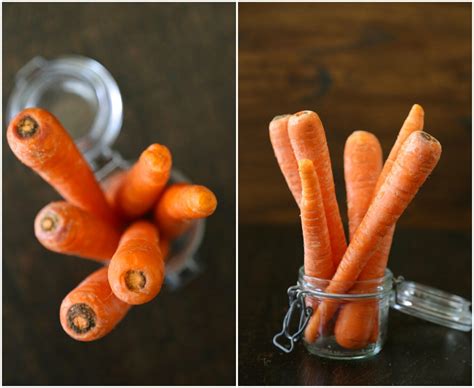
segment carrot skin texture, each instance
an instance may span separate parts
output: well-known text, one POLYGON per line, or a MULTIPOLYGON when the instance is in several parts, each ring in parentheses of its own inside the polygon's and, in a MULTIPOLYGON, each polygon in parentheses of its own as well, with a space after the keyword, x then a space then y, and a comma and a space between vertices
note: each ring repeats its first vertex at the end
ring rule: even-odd
MULTIPOLYGON (((336 326, 336 339, 341 346, 358 346, 361 348, 366 346, 368 342, 376 342, 378 335, 378 307, 376 303, 372 303, 375 307, 371 310, 366 305, 346 307, 339 313, 338 320, 336 326), (362 326, 360 320, 368 321, 373 318, 373 324, 371 336, 361 330, 362 326)), ((403 143, 405 142, 409 135, 415 131, 422 131, 424 124, 424 113, 423 109, 420 105, 414 104, 401 128, 377 182, 374 192, 377 191, 385 180, 387 175, 391 170, 403 143)), ((388 260, 395 228, 395 224, 387 233, 379 247, 370 259, 359 276, 360 281, 381 278, 383 277, 388 260)), ((351 237, 362 219, 360 215, 364 216, 364 209, 361 205, 360 213, 356 215, 349 213, 349 222, 351 237)), ((363 291, 372 292, 372 289, 362 290, 356 287, 353 291, 358 292, 363 291)), ((356 199, 354 204, 360 204, 356 199)), ((350 204, 348 189, 348 203, 350 204)))
POLYGON ((288 123, 288 132, 290 140, 295 156, 297 160, 306 159, 312 160, 316 170, 321 190, 325 213, 328 226, 330 240, 334 266, 336 269, 346 249, 346 240, 335 192, 334 183, 330 158, 329 151, 323 126, 319 117, 316 113, 309 111, 301 111, 291 116, 288 123))
POLYGON ((269 134, 274 153, 281 171, 290 190, 296 202, 299 206, 301 200, 302 190, 300 178, 298 172, 298 164, 291 145, 288 133, 288 121, 290 117, 289 114, 275 117, 269 124, 269 134))
POLYGON ((324 209, 321 198, 321 192, 317 176, 312 161, 308 159, 303 159, 298 162, 299 166, 299 172, 302 185, 302 197, 300 206, 301 214, 301 220, 304 243, 304 267, 306 275, 323 279, 330 279, 334 273, 334 269, 332 259, 332 255, 324 209))
POLYGON ((78 207, 87 211, 113 224, 117 224, 117 218, 108 204, 102 191, 92 171, 76 146, 73 140, 57 119, 47 111, 37 108, 28 108, 19 113, 10 123, 7 130, 7 140, 10 147, 19 160, 41 176, 47 182, 67 201, 78 207))
MULTIPOLYGON (((352 238, 356 230, 366 213, 373 197, 376 184, 381 172, 383 160, 381 146, 375 135, 365 131, 355 131, 347 139, 344 151, 344 172, 347 197, 350 240, 352 238)), ((336 341, 342 346, 351 349, 363 348, 367 345, 370 335, 374 329, 373 327, 376 321, 376 315, 378 311, 376 301, 368 302, 350 302, 341 308, 336 321, 335 330, 336 341)), ((368 263, 364 270, 368 268, 368 263)))
MULTIPOLYGON (((441 155, 441 146, 435 138, 422 131, 417 131, 412 133, 403 145, 395 162, 386 179, 377 193, 360 225, 357 229, 337 270, 326 291, 330 293, 344 293, 349 290, 370 258, 372 253, 376 251, 388 231, 392 228, 436 165, 441 155)), ((334 315, 339 306, 322 302, 305 330, 305 336, 308 342, 313 342, 317 337, 317 330, 334 315)))
POLYGON ((144 214, 153 207, 169 179, 172 162, 171 154, 168 148, 159 144, 152 144, 143 152, 138 160, 127 173, 118 191, 118 201, 120 213, 129 219, 134 219, 144 214))
POLYGON ((111 331, 124 317, 131 306, 119 300, 111 291, 107 277, 107 267, 103 267, 90 275, 65 297, 60 308, 60 321, 63 328, 68 335, 79 341, 93 341, 103 337, 111 331))
POLYGON ((155 221, 158 226, 160 231, 166 238, 171 239, 175 238, 186 232, 194 220, 207 217, 213 214, 217 205, 217 200, 214 194, 207 188, 203 186, 180 183, 170 185, 166 188, 156 206, 154 211, 155 221))
POLYGON ((108 279, 113 292, 120 300, 133 305, 146 303, 150 301, 160 292, 164 279, 164 260, 159 245, 159 240, 158 231, 152 223, 145 221, 137 221, 127 228, 122 236, 117 250, 110 261, 108 272, 108 279))
POLYGON ((102 189, 104 192, 107 201, 109 205, 117 215, 120 211, 118 197, 119 190, 122 185, 124 181, 128 171, 118 171, 104 180, 102 183, 102 189))
POLYGON ((35 220, 35 234, 40 243, 48 249, 60 253, 78 256, 99 261, 108 261, 113 255, 118 245, 120 234, 119 230, 115 227, 94 215, 87 212, 73 205, 63 201, 59 201, 50 203, 39 212, 35 220))

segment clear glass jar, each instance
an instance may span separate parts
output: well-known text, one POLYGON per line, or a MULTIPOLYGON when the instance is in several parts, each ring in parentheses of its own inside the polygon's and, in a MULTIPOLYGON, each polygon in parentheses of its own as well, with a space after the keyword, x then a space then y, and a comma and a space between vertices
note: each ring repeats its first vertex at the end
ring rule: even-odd
MULTIPOLYGON (((116 172, 128 169, 132 163, 123 159, 119 153, 111 148, 121 130, 123 113, 122 99, 117 83, 107 69, 94 59, 73 55, 63 56, 49 60, 41 57, 35 57, 22 67, 16 74, 14 87, 9 97, 5 117, 7 125, 16 114, 27 107, 41 107, 53 113, 70 133, 79 149, 92 168, 98 181, 102 182, 116 172)), ((165 284, 170 289, 179 288, 200 272, 202 268, 197 253, 203 237, 205 228, 205 220, 197 220, 185 234, 172 242, 166 266, 166 275, 165 284)), ((174 167, 169 180, 173 182, 189 182, 188 178, 174 167)))
POLYGON ((302 339, 307 350, 312 354, 325 358, 350 360, 365 358, 375 355, 381 351, 386 340, 389 312, 390 307, 410 315, 457 330, 470 331, 472 326, 471 302, 461 297, 428 286, 405 280, 401 277, 395 278, 388 268, 384 276, 378 279, 345 283, 307 276, 300 267, 297 285, 288 288, 289 308, 283 320, 283 328, 273 339, 273 343, 286 354, 292 351, 295 343, 302 339), (343 293, 332 293, 327 291, 330 284, 332 290, 347 290, 343 293), (289 346, 282 343, 283 337, 287 339, 289 346), (293 335, 289 331, 295 326, 293 335))

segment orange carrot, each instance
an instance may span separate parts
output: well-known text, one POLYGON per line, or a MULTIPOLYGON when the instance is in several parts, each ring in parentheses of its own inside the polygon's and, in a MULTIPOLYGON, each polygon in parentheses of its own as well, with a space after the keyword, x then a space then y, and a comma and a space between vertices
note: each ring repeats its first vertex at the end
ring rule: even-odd
POLYGON ((109 282, 113 292, 120 300, 133 305, 146 303, 153 299, 159 292, 163 283, 164 277, 164 261, 159 246, 159 242, 158 231, 152 223, 145 221, 136 221, 125 231, 121 239, 117 250, 110 261, 108 276, 109 282))
MULTIPOLYGON (((378 336, 378 308, 375 301, 371 304, 376 306, 372 309, 368 308, 364 304, 359 308, 367 314, 362 318, 362 312, 354 312, 358 307, 344 308, 339 315, 344 317, 338 319, 338 323, 336 326, 336 340, 343 346, 354 348, 358 347, 361 348, 366 346, 367 342, 375 342, 378 336), (368 321, 372 319, 374 323, 371 335, 367 337, 368 332, 364 332, 360 330, 361 324, 356 322, 359 318, 368 321), (355 323, 349 324, 352 320, 355 323), (345 322, 349 325, 342 323, 345 322)), ((396 140, 386 161, 378 179, 374 192, 377 193, 393 166, 403 144, 411 133, 422 130, 424 125, 424 111, 420 105, 414 104, 401 128, 396 140)), ((390 252, 395 226, 393 225, 386 234, 378 249, 372 256, 360 274, 358 280, 361 281, 382 278, 384 274, 390 252)), ((364 290, 357 286, 352 292, 371 292, 375 290, 369 289, 364 290)), ((357 226, 361 220, 360 216, 354 221, 357 226)), ((361 212, 363 215, 363 208, 361 212)))
POLYGON ((196 219, 208 217, 215 211, 217 204, 217 200, 214 194, 209 189, 203 186, 180 183, 168 186, 159 200, 155 209, 155 220, 164 236, 171 239, 177 237, 185 232, 190 227, 192 222, 196 219))
POLYGON ((317 176, 312 161, 308 159, 298 160, 299 171, 302 187, 302 197, 300 206, 301 212, 301 220, 304 242, 304 268, 305 274, 311 276, 323 279, 330 279, 334 273, 328 229, 321 197, 321 192, 317 176))
MULTIPOLYGON (((374 194, 376 183, 382 169, 382 150, 379 142, 373 134, 363 131, 355 131, 347 139, 344 152, 344 168, 347 198, 350 240, 351 239, 367 211, 374 194)), ((373 301, 369 302, 356 302, 348 303, 340 310, 335 327, 336 340, 341 346, 352 349, 366 347, 376 319, 377 308, 373 301)))
POLYGON ((74 205, 100 217, 111 223, 117 223, 117 218, 108 205, 104 195, 89 166, 77 148, 70 136, 57 119, 47 111, 37 108, 28 108, 19 113, 10 123, 7 132, 7 140, 10 147, 19 160, 36 172, 57 191, 66 200, 74 205))
MULTIPOLYGON (((413 132, 403 145, 393 166, 372 202, 364 218, 355 233, 334 276, 326 290, 329 293, 345 293, 350 289, 371 256, 379 247, 386 234, 397 221, 437 163, 441 153, 441 146, 435 138, 422 131, 413 132)), ((337 310, 338 304, 322 302, 319 306, 309 323, 305 331, 305 337, 310 342, 314 342, 320 327, 324 327, 337 310)))
POLYGON ((298 171, 298 166, 290 141, 288 134, 288 122, 290 115, 290 114, 277 116, 270 122, 269 129, 270 138, 275 155, 283 175, 290 190, 297 204, 300 204, 302 188, 298 171))
POLYGON ((35 235, 43 246, 55 252, 78 256, 100 261, 109 260, 113 255, 118 245, 120 237, 119 230, 96 216, 85 211, 71 204, 62 202, 53 202, 44 207, 38 214, 35 220, 35 235))
POLYGON ((168 239, 162 238, 159 241, 160 250, 165 263, 168 260, 169 256, 168 256, 170 249, 170 242, 168 239))
POLYGON ((111 290, 107 277, 107 267, 103 267, 90 275, 65 297, 60 308, 60 318, 61 324, 66 333, 73 338, 80 341, 92 341, 101 338, 107 334, 121 321, 131 307, 114 296, 111 290))
POLYGON ((118 171, 106 179, 102 183, 102 188, 105 194, 106 199, 110 207, 118 214, 119 212, 118 193, 121 186, 126 177, 127 171, 118 171))
POLYGON ((119 189, 118 196, 119 208, 126 218, 132 219, 142 215, 152 208, 166 184, 170 175, 172 160, 170 152, 167 147, 159 144, 152 144, 142 153, 138 161, 132 167, 126 175, 119 189))
POLYGON ((334 266, 336 269, 346 249, 346 241, 336 197, 328 147, 323 126, 317 114, 310 111, 302 111, 291 116, 288 123, 288 130, 289 136, 294 153, 297 160, 306 159, 312 160, 318 176, 329 234, 334 266))
POLYGON ((382 150, 379 142, 375 135, 365 131, 354 131, 348 138, 345 145, 344 154, 344 169, 346 188, 350 238, 351 240, 356 229, 359 225, 366 213, 372 199, 377 181, 382 169, 382 150))

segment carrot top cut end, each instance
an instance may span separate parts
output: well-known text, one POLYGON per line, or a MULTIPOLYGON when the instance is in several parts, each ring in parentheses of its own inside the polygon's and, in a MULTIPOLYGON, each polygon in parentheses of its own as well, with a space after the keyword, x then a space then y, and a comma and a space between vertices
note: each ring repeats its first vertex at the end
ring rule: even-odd
POLYGON ((146 277, 144 273, 145 272, 134 270, 129 270, 125 275, 125 283, 127 287, 130 291, 134 291, 137 292, 141 290, 145 287, 146 283, 146 277))
POLYGON ((42 231, 46 232, 50 232, 55 230, 57 228, 58 224, 58 219, 56 215, 51 213, 48 213, 42 217, 39 222, 42 231))
POLYGON ((30 116, 26 116, 20 120, 16 127, 16 132, 20 138, 29 138, 35 135, 39 127, 39 126, 36 120, 35 120, 30 116))
POLYGON ((67 313, 67 322, 69 327, 74 333, 79 334, 84 334, 88 332, 93 329, 96 325, 96 315, 93 309, 88 305, 84 303, 78 303, 72 305, 69 309, 67 313))

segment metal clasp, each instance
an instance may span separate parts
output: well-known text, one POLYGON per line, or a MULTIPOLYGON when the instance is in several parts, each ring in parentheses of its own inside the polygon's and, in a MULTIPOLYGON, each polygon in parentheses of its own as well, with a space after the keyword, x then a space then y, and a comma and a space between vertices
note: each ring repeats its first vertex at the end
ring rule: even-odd
POLYGON ((304 298, 306 294, 306 292, 302 290, 298 284, 289 288, 287 292, 289 297, 289 308, 283 319, 283 323, 282 330, 273 337, 273 344, 285 353, 290 353, 293 349, 296 342, 300 339, 302 334, 308 323, 313 310, 311 307, 306 307, 304 298), (299 308, 300 314, 297 332, 292 334, 289 332, 292 316, 299 308), (289 341, 289 346, 285 346, 284 344, 278 342, 279 338, 285 336, 289 341))

